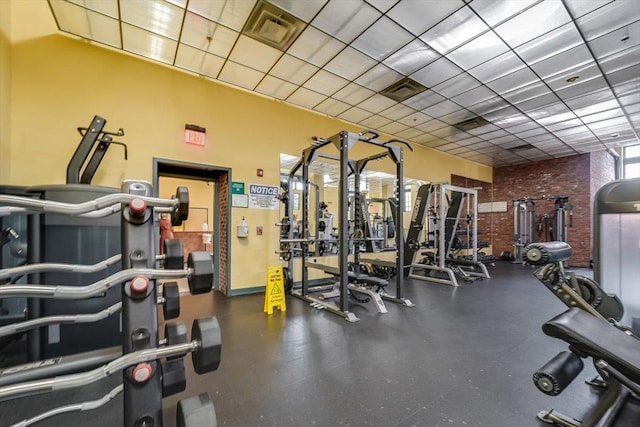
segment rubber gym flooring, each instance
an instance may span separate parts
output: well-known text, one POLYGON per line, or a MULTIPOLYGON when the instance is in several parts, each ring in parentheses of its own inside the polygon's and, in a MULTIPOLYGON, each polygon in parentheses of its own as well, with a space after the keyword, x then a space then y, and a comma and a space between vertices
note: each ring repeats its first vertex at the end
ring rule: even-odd
MULTIPOLYGON (((587 361, 585 371, 558 397, 550 397, 539 392, 532 383, 531 374, 567 346, 541 333, 541 324, 566 309, 533 275, 533 267, 498 262, 489 268, 492 278, 454 288, 416 280, 407 280, 406 295, 417 307, 408 308, 387 302, 388 314, 377 314, 372 304, 359 304, 351 300, 352 311, 362 320, 352 324, 333 314, 311 308, 301 300, 287 297, 287 311, 263 314, 263 294, 226 298, 219 294, 197 296, 183 295, 181 320, 190 325, 193 318, 216 314, 221 324, 223 337, 222 362, 218 371, 201 376, 194 374, 188 357, 186 361, 188 374, 187 391, 164 400, 164 426, 174 426, 176 401, 208 390, 215 403, 219 426, 320 426, 537 427, 547 425, 535 419, 538 410, 554 408, 565 414, 579 418, 596 402, 599 394, 582 382, 595 372, 587 361)), ((117 377, 77 389, 0 403, 0 425, 8 425, 54 407, 100 398, 119 383, 117 377)), ((122 424, 122 397, 118 396, 104 407, 93 411, 61 415, 35 425, 40 426, 117 426, 122 424)), ((616 427, 640 426, 640 406, 631 401, 616 427)))

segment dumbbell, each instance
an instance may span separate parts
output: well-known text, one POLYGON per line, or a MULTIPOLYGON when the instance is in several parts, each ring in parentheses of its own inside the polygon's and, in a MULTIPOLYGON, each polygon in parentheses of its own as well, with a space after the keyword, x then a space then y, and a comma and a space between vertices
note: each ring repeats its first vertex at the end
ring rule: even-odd
POLYGON ((174 209, 171 214, 171 222, 173 226, 180 226, 184 220, 188 219, 189 207, 189 195, 188 188, 184 186, 180 186, 176 188, 176 193, 174 197, 178 201, 177 205, 174 209))
POLYGON ((213 261, 210 253, 205 251, 196 251, 190 253, 187 260, 187 265, 190 272, 188 278, 189 290, 192 295, 202 294, 211 291, 213 284, 213 261))
MULTIPOLYGON (((221 359, 221 334, 219 324, 216 317, 210 317, 206 318, 195 319, 192 324, 191 335, 191 343, 195 345, 191 352, 192 362, 195 372, 199 374, 203 374, 217 370, 221 359)), ((169 347, 188 343, 186 328, 183 322, 173 322, 165 325, 165 340, 160 343, 165 344, 169 347)), ((166 357, 169 360, 182 357, 182 354, 166 357)))
POLYGON ((162 297, 158 299, 158 303, 163 305, 163 311, 164 319, 167 320, 176 318, 180 316, 180 295, 179 288, 177 282, 164 282, 162 292, 162 297))
POLYGON ((203 427, 201 426, 213 427, 217 427, 217 419, 214 405, 208 393, 203 393, 186 399, 184 399, 178 402, 176 416, 176 423, 177 427, 203 427))
POLYGON ((163 262, 163 267, 166 269, 182 269, 184 266, 184 252, 182 243, 182 239, 173 238, 163 240, 163 255, 156 256, 156 260, 163 262))
MULTIPOLYGON (((182 356, 173 356, 167 358, 167 360, 161 364, 162 386, 162 396, 166 397, 186 390, 186 376, 184 362, 182 356)), ((167 345, 183 344, 188 342, 186 325, 183 322, 165 323, 165 336, 164 343, 167 345)))

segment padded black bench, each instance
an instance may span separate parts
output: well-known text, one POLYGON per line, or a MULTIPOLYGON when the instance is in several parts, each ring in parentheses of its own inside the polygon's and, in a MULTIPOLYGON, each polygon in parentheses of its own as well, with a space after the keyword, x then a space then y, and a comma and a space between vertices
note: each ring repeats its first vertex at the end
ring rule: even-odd
POLYGON ((364 274, 357 274, 353 271, 349 271, 348 276, 350 280, 357 283, 361 283, 374 286, 378 286, 378 288, 382 288, 388 285, 388 280, 377 277, 371 276, 364 274))
POLYGON ((559 394, 580 372, 582 364, 576 369, 576 355, 582 358, 592 357, 597 369, 607 375, 608 381, 607 391, 596 408, 581 422, 572 419, 553 411, 543 411, 537 415, 544 421, 564 426, 578 426, 583 427, 615 425, 615 417, 624 404, 630 392, 640 395, 640 340, 601 318, 596 317, 579 308, 572 308, 546 322, 541 328, 546 335, 568 342, 572 354, 566 359, 567 365, 573 365, 565 370, 560 364, 551 362, 534 375, 534 381, 540 390, 551 395, 559 394), (554 372, 546 377, 543 371, 550 366, 554 372), (563 383, 560 390, 550 390, 559 383, 563 383))

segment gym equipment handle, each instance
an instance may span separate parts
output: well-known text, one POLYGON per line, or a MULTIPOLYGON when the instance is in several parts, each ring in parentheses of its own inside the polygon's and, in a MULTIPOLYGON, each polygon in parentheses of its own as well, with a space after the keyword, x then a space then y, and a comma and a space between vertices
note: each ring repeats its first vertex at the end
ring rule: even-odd
POLYGON ((98 263, 91 265, 72 264, 50 263, 44 263, 34 264, 4 269, 0 269, 0 280, 10 279, 15 277, 29 274, 33 274, 41 272, 57 272, 80 273, 92 273, 104 270, 121 261, 121 255, 118 254, 98 263))
POLYGON ((5 400, 18 397, 74 388, 95 382, 108 377, 114 373, 119 372, 128 367, 144 362, 154 361, 158 359, 176 356, 182 356, 186 354, 197 350, 200 346, 200 342, 195 340, 187 343, 172 345, 167 347, 147 349, 134 352, 125 355, 107 364, 90 371, 60 376, 54 378, 32 381, 13 385, 0 388, 0 400, 5 400))
POLYGON ((114 286, 138 276, 145 276, 150 279, 174 279, 192 276, 195 272, 193 268, 179 270, 142 269, 137 268, 120 271, 106 278, 85 286, 44 285, 38 284, 14 285, 7 285, 0 287, 0 298, 21 296, 35 298, 83 299, 99 295, 107 291, 114 286))

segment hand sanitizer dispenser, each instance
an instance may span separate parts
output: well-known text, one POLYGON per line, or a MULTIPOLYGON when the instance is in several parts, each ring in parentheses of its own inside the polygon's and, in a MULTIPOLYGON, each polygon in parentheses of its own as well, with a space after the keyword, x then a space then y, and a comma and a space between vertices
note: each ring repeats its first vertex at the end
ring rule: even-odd
POLYGON ((241 222, 241 223, 237 228, 237 237, 245 238, 248 237, 248 228, 249 228, 246 220, 244 216, 243 215, 241 222))

